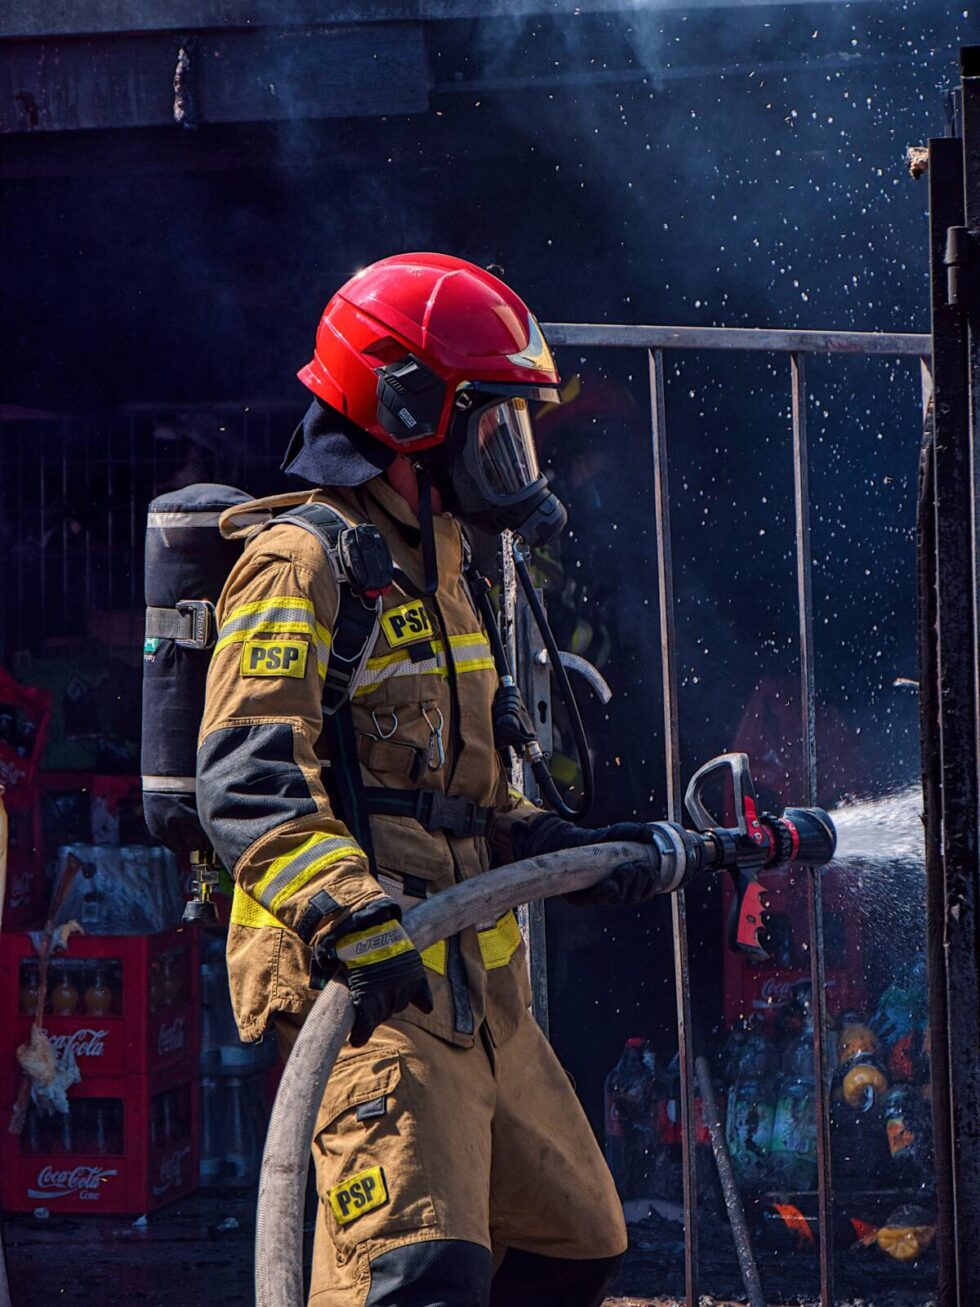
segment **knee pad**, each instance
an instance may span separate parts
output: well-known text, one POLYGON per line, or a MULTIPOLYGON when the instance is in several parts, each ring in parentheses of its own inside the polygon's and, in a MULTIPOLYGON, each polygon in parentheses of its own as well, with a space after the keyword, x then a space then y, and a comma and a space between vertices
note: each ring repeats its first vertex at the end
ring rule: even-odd
POLYGON ((461 1240, 437 1239, 406 1244, 386 1251, 370 1260, 371 1284, 365 1307, 488 1307, 492 1267, 491 1251, 478 1244, 461 1240))
POLYGON ((554 1258, 510 1248, 492 1282, 488 1307, 600 1307, 622 1259, 622 1254, 607 1258, 581 1260, 554 1258))

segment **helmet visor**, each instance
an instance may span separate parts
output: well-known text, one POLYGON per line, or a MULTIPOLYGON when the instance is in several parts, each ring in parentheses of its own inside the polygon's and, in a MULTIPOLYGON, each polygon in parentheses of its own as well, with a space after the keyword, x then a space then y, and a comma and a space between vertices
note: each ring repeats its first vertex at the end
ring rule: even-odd
POLYGON ((528 404, 524 398, 515 397, 487 406, 475 416, 475 442, 480 471, 486 488, 495 499, 506 500, 537 482, 540 476, 528 404))

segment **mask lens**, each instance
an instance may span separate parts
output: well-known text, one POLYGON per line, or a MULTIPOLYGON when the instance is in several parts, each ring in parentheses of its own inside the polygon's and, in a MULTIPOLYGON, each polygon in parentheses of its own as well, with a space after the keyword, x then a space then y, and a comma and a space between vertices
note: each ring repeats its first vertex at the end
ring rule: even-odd
POLYGON ((528 404, 523 398, 513 398, 482 410, 477 419, 476 441, 481 468, 488 489, 495 494, 505 497, 519 492, 535 482, 540 476, 536 455, 528 404))

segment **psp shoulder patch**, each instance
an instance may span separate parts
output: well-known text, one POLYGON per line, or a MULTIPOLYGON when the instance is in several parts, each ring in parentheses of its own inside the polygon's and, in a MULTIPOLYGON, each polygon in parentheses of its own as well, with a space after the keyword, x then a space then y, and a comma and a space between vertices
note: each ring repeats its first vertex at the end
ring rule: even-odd
POLYGON ((368 1212, 384 1205, 390 1200, 383 1170, 376 1166, 359 1172, 328 1190, 327 1199, 339 1225, 349 1224, 368 1212))
POLYGON ((423 603, 419 601, 412 601, 381 612, 380 622, 391 648, 398 648, 433 638, 434 632, 429 615, 423 603))
POLYGON ((243 677, 288 677, 301 679, 305 676, 309 646, 308 642, 303 640, 267 640, 255 639, 246 641, 243 646, 240 671, 243 677))

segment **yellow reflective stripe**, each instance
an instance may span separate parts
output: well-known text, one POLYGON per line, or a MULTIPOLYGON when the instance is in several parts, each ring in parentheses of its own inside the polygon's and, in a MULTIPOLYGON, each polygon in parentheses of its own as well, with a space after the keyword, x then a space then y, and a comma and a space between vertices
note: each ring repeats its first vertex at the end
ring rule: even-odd
POLYGON ((325 676, 332 641, 330 631, 317 621, 313 604, 310 600, 299 596, 285 596, 281 595, 237 606, 222 621, 215 653, 231 645, 241 643, 262 632, 275 634, 294 633, 307 633, 312 636, 316 646, 318 670, 321 676, 325 676))
MULTIPOLYGON (((438 639, 430 642, 433 652, 431 657, 413 663, 408 651, 397 651, 370 658, 358 681, 354 696, 363 696, 388 679, 403 676, 436 675, 444 678, 448 677, 444 643, 438 639)), ((495 669, 491 648, 485 636, 481 632, 450 636, 450 644, 454 657, 455 671, 462 673, 495 669), (476 656, 459 659, 458 654, 464 651, 476 656)))
POLYGON ((495 664, 492 655, 478 658, 460 661, 456 661, 455 666, 456 671, 460 673, 484 670, 494 670, 495 664))
POLYGON ((499 968, 508 964, 521 944, 522 937, 514 911, 510 911, 493 926, 484 931, 478 931, 478 939, 483 965, 488 970, 499 968))
POLYGON ((363 850, 347 838, 315 833, 302 843, 274 860, 252 890, 252 895, 273 913, 287 899, 303 888, 318 872, 338 861, 348 858, 364 858, 363 850))
POLYGON ((338 958, 347 965, 371 965, 411 951, 414 946, 398 922, 392 920, 369 928, 346 935, 339 942, 336 949, 338 958))
POLYGON ((441 940, 421 951, 421 956, 424 966, 443 977, 446 973, 448 948, 446 940, 441 940))
POLYGON ((234 887, 230 920, 232 924, 248 928, 274 927, 282 929, 284 924, 253 899, 236 883, 234 887))

